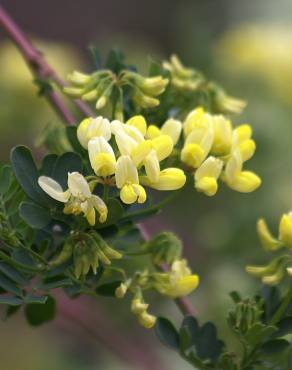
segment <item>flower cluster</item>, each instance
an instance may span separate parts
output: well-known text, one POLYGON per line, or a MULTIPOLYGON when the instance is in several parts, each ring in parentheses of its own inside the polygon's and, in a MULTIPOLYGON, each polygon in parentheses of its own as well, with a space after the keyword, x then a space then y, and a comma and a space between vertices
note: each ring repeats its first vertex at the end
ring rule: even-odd
POLYGON ((184 136, 184 144, 181 153, 181 159, 184 164, 194 171, 195 186, 197 190, 204 193, 209 196, 216 194, 218 187, 218 182, 219 177, 232 189, 241 192, 251 192, 255 190, 260 186, 261 182, 260 178, 252 172, 243 170, 243 164, 254 155, 256 146, 252 136, 252 130, 250 126, 246 124, 233 128, 231 121, 222 115, 212 115, 206 112, 202 107, 199 107, 189 113, 183 124, 184 136))
POLYGON ((286 274, 292 277, 292 257, 291 253, 292 247, 292 212, 282 215, 279 224, 279 233, 278 238, 274 237, 270 231, 264 219, 260 219, 257 224, 257 230, 262 245, 264 249, 270 252, 276 252, 285 247, 287 251, 277 256, 268 264, 264 266, 247 266, 246 269, 248 273, 261 278, 263 283, 270 285, 276 285, 283 279, 286 274))
POLYGON ((89 102, 94 101, 97 111, 103 108, 110 102, 115 94, 118 98, 115 102, 115 117, 118 119, 123 119, 123 90, 126 86, 131 92, 131 99, 139 108, 152 108, 158 106, 159 104, 158 96, 163 93, 168 83, 168 79, 164 78, 160 75, 151 77, 145 77, 135 72, 128 70, 121 70, 117 75, 110 70, 105 69, 94 72, 91 74, 86 74, 76 71, 68 75, 68 79, 74 86, 65 87, 64 92, 73 97, 77 97, 89 102))
POLYGON ((159 293, 172 298, 176 298, 188 295, 194 290, 196 289, 199 283, 199 279, 198 275, 192 273, 187 264, 187 261, 183 259, 175 259, 171 265, 170 271, 161 273, 157 272, 150 272, 146 270, 142 273, 137 273, 132 279, 128 279, 119 286, 116 290, 116 296, 119 298, 123 298, 127 292, 131 292, 133 295, 131 306, 131 311, 137 316, 139 321, 144 327, 149 328, 154 327, 157 318, 153 315, 148 313, 149 304, 144 301, 143 294, 143 290, 154 289, 158 291, 159 293))
POLYGON ((200 91, 205 93, 208 97, 209 103, 216 112, 227 113, 241 113, 246 106, 246 102, 228 95, 223 88, 216 83, 207 80, 202 73, 192 68, 185 67, 176 55, 172 55, 169 61, 163 61, 163 67, 170 75, 170 85, 181 94, 182 93, 189 94, 200 91))
POLYGON ((147 196, 144 185, 159 190, 176 190, 184 186, 186 179, 184 172, 177 168, 166 168, 162 170, 160 162, 169 157, 173 150, 174 143, 178 138, 181 129, 180 122, 173 120, 168 120, 158 134, 151 134, 151 126, 147 127, 145 119, 141 116, 134 116, 125 123, 116 120, 111 122, 101 116, 96 118, 88 118, 82 121, 77 130, 77 136, 81 145, 87 149, 91 166, 95 174, 88 183, 81 173, 68 173, 68 190, 64 191, 58 183, 51 178, 44 176, 39 177, 39 184, 43 190, 53 198, 65 204, 64 213, 77 215, 83 213, 91 225, 95 225, 95 210, 100 214, 99 220, 102 224, 107 219, 107 207, 103 200, 92 192, 96 184, 100 183, 110 186, 116 186, 120 192, 120 198, 124 204, 142 203, 146 201, 147 196))

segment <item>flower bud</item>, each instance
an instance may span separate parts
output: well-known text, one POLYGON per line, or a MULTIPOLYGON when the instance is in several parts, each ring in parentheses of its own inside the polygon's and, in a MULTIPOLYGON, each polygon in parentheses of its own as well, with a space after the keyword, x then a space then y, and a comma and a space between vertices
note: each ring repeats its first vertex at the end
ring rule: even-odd
POLYGON ((76 85, 78 85, 82 86, 90 82, 91 80, 91 76, 87 74, 82 73, 78 71, 74 71, 70 74, 68 74, 67 79, 71 82, 76 85))
POLYGON ((140 298, 135 298, 132 300, 131 309, 131 310, 134 314, 139 315, 143 314, 147 309, 149 306, 149 304, 143 303, 140 298))
POLYGON ((156 318, 156 317, 150 314, 149 314, 145 311, 140 315, 138 316, 139 322, 142 326, 148 329, 152 328, 155 324, 157 319, 156 318))
POLYGON ((279 238, 288 248, 292 248, 292 212, 287 213, 289 214, 284 214, 281 219, 280 221, 279 230, 279 238))
POLYGON ((116 288, 115 292, 115 296, 118 298, 123 298, 125 295, 128 289, 127 285, 123 283, 121 283, 119 287, 116 288))
POLYGON ((262 246, 267 250, 273 251, 277 250, 282 247, 282 243, 280 241, 273 237, 273 236, 270 232, 266 223, 264 219, 260 219, 257 223, 257 232, 261 242, 262 246))

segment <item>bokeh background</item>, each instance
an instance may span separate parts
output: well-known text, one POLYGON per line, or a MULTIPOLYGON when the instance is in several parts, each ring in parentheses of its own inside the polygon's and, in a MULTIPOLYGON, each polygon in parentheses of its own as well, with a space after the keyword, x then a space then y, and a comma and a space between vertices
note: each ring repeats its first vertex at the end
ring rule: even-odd
MULTIPOLYGON (((118 46, 124 51, 130 63, 137 64, 142 72, 147 70, 148 56, 166 58, 173 52, 177 53, 186 64, 198 68, 211 78, 223 84, 231 94, 247 100, 248 105, 243 114, 234 120, 238 123, 252 123, 257 144, 257 154, 247 165, 262 176, 263 185, 257 192, 248 195, 238 194, 221 186, 219 193, 211 199, 188 189, 159 216, 146 224, 152 233, 165 229, 176 231, 185 243, 185 253, 192 267, 201 277, 201 286, 190 298, 201 320, 215 320, 222 335, 229 337, 228 330, 222 319, 230 303, 227 293, 236 288, 246 294, 256 291, 261 286, 243 271, 247 263, 264 262, 267 257, 259 246, 255 229, 256 220, 264 215, 272 227, 276 227, 280 214, 292 209, 292 4, 290 0, 257 0, 249 1, 227 0, 188 0, 108 1, 86 0, 81 1, 53 0, 43 2, 34 0, 18 1, 0 1, 22 27, 27 31, 59 73, 65 77, 67 72, 78 67, 90 70, 91 66, 87 46, 93 42, 104 54, 113 46, 118 46)), ((54 323, 35 329, 28 327, 20 314, 0 324, 0 357, 2 370, 22 370, 165 369, 190 368, 174 354, 162 347, 152 332, 139 328, 124 302, 114 304, 110 299, 69 301, 59 297, 59 315, 54 323)), ((46 102, 39 98, 29 72, 16 49, 0 29, 0 161, 7 160, 12 146, 22 143, 32 146, 40 142, 39 137, 45 126, 55 124, 58 120, 46 102)), ((165 300, 157 302, 157 297, 153 297, 152 309, 157 313, 171 316, 175 322, 179 322, 180 316, 172 302, 165 300)), ((41 153, 41 148, 35 151, 41 153)))

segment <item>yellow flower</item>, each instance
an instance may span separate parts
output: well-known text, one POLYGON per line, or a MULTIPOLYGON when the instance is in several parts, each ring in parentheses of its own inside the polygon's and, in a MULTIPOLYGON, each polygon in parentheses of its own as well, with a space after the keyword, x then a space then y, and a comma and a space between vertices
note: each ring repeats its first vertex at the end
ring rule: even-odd
POLYGON ((208 120, 204 120, 195 125, 191 131, 186 138, 184 146, 181 152, 181 161, 190 167, 194 168, 198 168, 208 155, 210 151, 213 144, 214 136, 214 131, 211 116, 208 116, 208 120))
POLYGON ((227 162, 225 170, 225 174, 224 179, 225 183, 232 189, 236 191, 246 193, 251 192, 257 189, 261 184, 261 180, 255 173, 248 171, 242 171, 243 162, 241 153, 238 147, 237 147, 232 151, 230 159, 227 162))
POLYGON ((156 182, 152 182, 147 176, 141 176, 140 178, 141 184, 152 188, 157 190, 166 191, 176 190, 181 188, 185 185, 186 179, 186 177, 184 173, 181 169, 175 168, 169 168, 162 170, 159 174, 158 179, 156 182))
POLYGON ((106 205, 101 198, 91 193, 89 186, 83 175, 77 172, 68 173, 68 190, 63 191, 61 185, 51 178, 46 176, 40 176, 38 180, 39 186, 51 197, 56 200, 65 204, 64 213, 77 215, 83 213, 90 225, 95 225, 95 211, 97 210, 100 216, 98 220, 102 223, 106 221, 108 211, 106 205))
POLYGON ((131 204, 137 201, 140 203, 144 203, 146 200, 146 193, 144 188, 139 184, 139 180, 138 173, 137 169, 131 158, 127 155, 122 155, 117 161, 115 176, 116 180, 116 184, 120 191, 120 197, 122 201, 126 204, 131 204))
POLYGON ((210 156, 209 158, 205 160, 195 173, 195 186, 198 191, 203 192, 208 196, 212 196, 216 194, 218 187, 217 181, 219 177, 223 167, 223 161, 214 157, 210 156))
POLYGON ((161 135, 165 135, 170 136, 173 142, 173 145, 176 145, 180 137, 182 129, 182 123, 178 120, 176 120, 172 118, 171 118, 164 122, 164 124, 159 128, 154 125, 150 125, 147 130, 146 137, 146 138, 151 139, 153 139, 161 135))
POLYGON ((288 213, 283 215, 280 221, 279 230, 279 238, 287 247, 292 248, 292 212, 290 212, 288 213))
POLYGON ((231 122, 222 115, 216 115, 212 116, 214 131, 214 139, 211 151, 213 154, 220 155, 225 155, 229 153, 231 149, 232 143, 232 126, 231 122))
POLYGON ((280 241, 273 237, 264 219, 260 219, 257 223, 257 231, 262 245, 266 250, 270 250, 272 251, 277 250, 282 247, 282 243, 280 241))
POLYGON ((113 175, 115 173, 116 161, 114 152, 111 146, 104 138, 105 137, 99 136, 101 137, 96 137, 90 140, 88 144, 88 150, 90 162, 93 169, 96 175, 104 177, 113 175))
POLYGON ((175 298, 187 295, 191 293, 192 291, 196 289, 199 283, 199 279, 198 275, 193 274, 187 264, 187 261, 183 259, 184 260, 178 260, 174 261, 171 267, 171 271, 169 273, 169 279, 168 283, 157 284, 157 289, 163 294, 175 298))
POLYGON ((256 145, 254 140, 252 138, 251 140, 252 134, 252 130, 251 126, 247 124, 244 124, 239 126, 234 130, 233 135, 233 145, 235 146, 239 146, 239 150, 240 150, 243 162, 244 162, 250 159, 254 154, 256 149, 256 145))
POLYGON ((137 115, 132 117, 126 122, 126 124, 134 127, 140 131, 143 136, 145 136, 147 129, 147 124, 145 118, 141 115, 137 115))
POLYGON ((147 329, 148 329, 152 328, 155 324, 157 319, 156 318, 156 317, 148 313, 146 312, 148 311, 144 311, 141 315, 138 316, 139 323, 144 327, 147 329))
POLYGON ((186 118, 183 124, 183 127, 185 136, 187 136, 191 133, 194 128, 199 127, 204 127, 208 126, 211 116, 206 112, 205 112, 204 108, 200 106, 190 112, 186 118))
POLYGON ((102 136, 107 141, 109 141, 111 137, 111 131, 110 122, 106 119, 101 116, 100 116, 96 118, 87 118, 83 120, 80 124, 77 129, 77 136, 80 143, 86 150, 88 145, 89 140, 95 137, 99 137, 102 136))

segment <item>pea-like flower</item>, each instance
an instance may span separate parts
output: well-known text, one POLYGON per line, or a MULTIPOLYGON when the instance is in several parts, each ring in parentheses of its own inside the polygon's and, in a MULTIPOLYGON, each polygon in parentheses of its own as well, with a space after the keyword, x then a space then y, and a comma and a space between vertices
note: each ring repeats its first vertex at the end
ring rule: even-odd
POLYGON ((288 212, 290 213, 284 214, 282 215, 279 226, 279 239, 288 247, 292 249, 292 212, 288 212))
POLYGON ((244 162, 250 159, 254 154, 256 149, 256 145, 254 140, 252 138, 252 130, 251 126, 247 124, 243 124, 234 129, 233 134, 233 145, 235 145, 239 146, 239 148, 242 158, 243 162, 244 162))
POLYGON ((109 141, 111 137, 111 128, 109 120, 100 116, 99 117, 93 118, 87 118, 82 121, 79 125, 77 129, 77 136, 79 141, 82 146, 86 149, 88 148, 88 143, 92 138, 101 136, 107 141, 109 141))
POLYGON ((211 156, 207 158, 197 170, 194 175, 195 181, 195 188, 200 192, 204 192, 207 196, 212 196, 216 194, 218 187, 217 181, 221 173, 223 166, 223 161, 217 158, 211 156))
POLYGON ((207 116, 207 119, 194 126, 192 130, 186 138, 184 146, 181 152, 181 159, 183 163, 192 168, 198 168, 208 155, 212 147, 214 138, 214 130, 211 116, 207 116))
POLYGON ((196 289, 199 283, 199 279, 198 275, 192 273, 190 269, 187 264, 187 261, 183 259, 183 260, 175 260, 171 266, 171 271, 168 273, 161 276, 162 280, 157 283, 157 290, 162 294, 175 298, 188 295, 194 290, 196 289), (168 278, 164 280, 165 276, 168 278))
POLYGON ((179 140, 181 133, 182 129, 182 125, 181 121, 171 118, 167 120, 166 120, 162 126, 160 128, 155 125, 150 125, 147 129, 146 138, 151 139, 153 139, 157 137, 162 135, 166 135, 170 137, 173 141, 173 145, 176 145, 179 140))
POLYGON ((120 189, 120 197, 122 201, 126 204, 131 204, 136 202, 141 203, 145 203, 147 196, 145 190, 140 184, 139 186, 139 181, 138 172, 136 167, 130 156, 126 155, 122 155, 117 161, 115 174, 116 182, 117 187, 120 189))
POLYGON ((164 191, 178 190, 184 186, 186 182, 186 177, 183 171, 183 170, 176 168, 166 168, 159 173, 158 179, 156 182, 152 182, 149 177, 145 176, 141 176, 140 179, 141 184, 152 188, 157 190, 164 191))
POLYGON ((243 161, 240 150, 237 146, 232 152, 230 158, 227 162, 225 170, 224 180, 227 185, 232 189, 239 192, 246 193, 251 192, 257 189, 261 184, 261 179, 254 173, 250 171, 242 171, 243 161))
POLYGON ((64 192, 60 184, 50 177, 44 176, 40 176, 38 180, 39 186, 52 198, 60 202, 65 203, 64 212, 66 214, 71 214, 78 215, 83 213, 90 225, 95 225, 96 211, 99 213, 99 222, 103 223, 106 221, 108 212, 107 207, 103 200, 99 197, 91 193, 89 185, 83 175, 77 172, 68 173, 68 189, 64 192))
POLYGON ((97 176, 105 177, 113 175, 115 172, 116 164, 116 160, 115 155, 113 149, 109 143, 105 140, 103 136, 95 137, 90 140, 88 144, 88 150, 90 162, 92 167, 94 171, 97 176))

